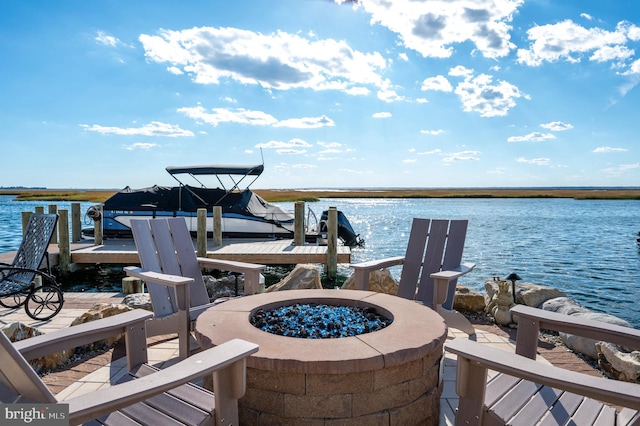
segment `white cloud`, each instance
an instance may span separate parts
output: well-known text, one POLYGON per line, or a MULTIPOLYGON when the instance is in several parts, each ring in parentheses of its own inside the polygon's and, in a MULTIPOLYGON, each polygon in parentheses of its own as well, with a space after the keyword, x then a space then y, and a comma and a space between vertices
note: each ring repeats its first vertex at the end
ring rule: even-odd
POLYGON ((97 34, 94 40, 101 44, 112 47, 116 47, 120 42, 116 37, 112 36, 109 35, 102 31, 97 31, 97 34))
POLYGON ((550 133, 533 132, 523 136, 512 136, 507 139, 508 142, 536 142, 548 140, 557 138, 556 136, 550 133))
POLYGON ((558 121, 554 121, 556 122, 545 123, 547 124, 541 124, 540 127, 553 131, 557 131, 555 132, 569 130, 573 128, 573 125, 565 123, 558 121))
POLYGON ((448 73, 450 76, 459 77, 468 77, 474 74, 474 70, 465 67, 461 65, 458 65, 458 66, 451 68, 448 73))
POLYGON ((447 58, 453 55, 454 45, 471 42, 484 57, 497 58, 506 56, 514 46, 510 39, 511 21, 519 6, 523 4, 525 0, 432 0, 428 1, 400 0, 368 0, 360 3, 364 10, 372 15, 371 22, 380 24, 398 35, 403 45, 420 53, 425 57, 447 58))
POLYGON ((436 130, 421 130, 420 132, 421 134, 425 134, 435 136, 442 134, 445 131, 442 129, 438 129, 436 130))
POLYGON ((167 67, 167 71, 175 75, 181 75, 185 73, 179 68, 174 66, 169 66, 171 67, 167 67))
POLYGON ((327 127, 331 127, 335 126, 334 121, 328 117, 323 115, 319 117, 307 117, 303 118, 287 119, 279 121, 272 126, 274 127, 282 127, 304 129, 327 127))
POLYGON ((129 136, 134 135, 141 136, 158 136, 171 137, 194 136, 192 131, 182 129, 177 125, 173 125, 154 121, 141 127, 133 128, 134 127, 124 128, 111 126, 91 125, 82 124, 81 126, 84 130, 104 134, 109 134, 129 136))
POLYGON ((603 173, 614 175, 619 175, 629 171, 640 169, 640 163, 636 163, 632 164, 623 164, 615 167, 611 167, 603 169, 602 170, 603 173))
POLYGON ((418 98, 417 97, 416 102, 422 104, 430 102, 427 100, 429 99, 423 98, 418 98))
POLYGON ((260 143, 255 146, 255 148, 274 149, 279 151, 277 152, 297 151, 301 151, 301 148, 309 148, 313 146, 309 143, 299 138, 294 138, 287 142, 283 141, 277 141, 273 140, 265 143, 260 143))
POLYGON ((591 56, 589 60, 598 62, 602 62, 623 61, 630 58, 634 55, 634 50, 628 48, 628 47, 620 45, 614 46, 604 46, 596 50, 591 56))
POLYGON ((187 107, 179 108, 177 111, 184 114, 189 117, 214 126, 214 127, 221 123, 231 123, 244 124, 258 126, 284 127, 293 128, 310 128, 331 127, 335 125, 332 119, 326 116, 314 117, 308 117, 279 120, 271 115, 262 111, 248 110, 241 108, 232 109, 228 108, 214 108, 210 110, 213 112, 207 112, 205 108, 201 106, 195 107, 187 107))
POLYGON ((630 56, 630 50, 624 46, 627 40, 627 28, 623 22, 619 23, 615 31, 608 31, 598 27, 586 28, 569 20, 565 20, 556 24, 550 24, 533 27, 527 31, 530 44, 528 49, 519 49, 517 53, 519 63, 531 66, 538 66, 545 62, 553 62, 563 60, 573 63, 580 62, 582 57, 585 53, 594 51, 589 60, 598 61, 626 59, 630 56))
POLYGON ((438 76, 425 79, 422 84, 421 90, 425 91, 430 90, 436 91, 451 92, 453 89, 450 83, 447 78, 439 74, 438 76))
POLYGON ((401 162, 409 164, 414 163, 418 162, 417 161, 416 159, 405 159, 401 162))
POLYGON ((242 84, 259 85, 268 89, 285 90, 297 88, 349 91, 367 86, 380 88, 385 85, 379 74, 388 64, 378 52, 367 53, 354 50, 344 41, 329 39, 312 41, 298 35, 280 31, 268 34, 233 28, 197 27, 180 31, 163 30, 157 35, 141 34, 139 39, 149 60, 159 63, 168 63, 191 75, 194 82, 202 84, 220 84, 221 79, 232 79, 242 84))
POLYGON ((446 163, 450 163, 456 161, 477 161, 481 159, 477 156, 481 153, 478 151, 474 151, 468 150, 464 151, 446 154, 446 157, 442 159, 446 163))
POLYGON ((515 86, 505 81, 500 81, 496 84, 492 84, 492 77, 485 74, 481 74, 475 77, 468 77, 462 82, 457 85, 455 92, 459 97, 463 105, 463 110, 469 112, 477 112, 483 117, 505 116, 511 108, 515 107, 515 99, 524 96, 520 90, 515 86))
POLYGON ((147 143, 139 142, 129 145, 125 145, 125 149, 128 150, 133 150, 140 149, 147 150, 158 146, 157 144, 153 143, 147 143))
POLYGON ((522 163, 530 164, 540 166, 550 166, 552 161, 548 158, 541 158, 527 159, 523 157, 519 157, 516 161, 522 163))
POLYGON ((594 153, 602 153, 621 152, 626 152, 629 150, 625 148, 621 148, 611 147, 606 146, 604 147, 599 147, 593 150, 594 153))
POLYGON ((416 154, 421 155, 431 155, 442 154, 442 150, 440 149, 436 149, 429 151, 419 152, 416 154))
POLYGON ((388 118, 392 117, 392 114, 388 112, 379 112, 372 114, 373 119, 374 118, 388 118))
POLYGON ((581 13, 580 16, 585 19, 588 20, 593 20, 593 18, 590 14, 586 13, 581 13))

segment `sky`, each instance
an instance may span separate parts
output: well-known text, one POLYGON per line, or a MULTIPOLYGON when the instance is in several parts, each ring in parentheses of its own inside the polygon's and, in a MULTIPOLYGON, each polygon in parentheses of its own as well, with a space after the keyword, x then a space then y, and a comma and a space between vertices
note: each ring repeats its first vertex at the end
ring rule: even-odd
MULTIPOLYGON (((164 167, 213 164, 248 165, 264 163, 265 171, 252 185, 253 189, 613 186, 640 186, 640 4, 635 0, 598 1, 558 0, 253 0, 235 1, 93 0, 89 1, 5 0, 0 15, 0 139, 2 150, 0 186, 119 189, 176 184, 164 167)), ((207 177, 201 183, 218 187, 216 179, 207 177)), ((179 176, 184 183, 197 183, 188 176, 179 176)))

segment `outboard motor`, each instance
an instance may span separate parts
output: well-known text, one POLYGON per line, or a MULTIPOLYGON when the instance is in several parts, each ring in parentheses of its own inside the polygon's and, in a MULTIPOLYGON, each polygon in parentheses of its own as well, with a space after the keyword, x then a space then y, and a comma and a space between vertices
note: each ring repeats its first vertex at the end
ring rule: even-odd
MULTIPOLYGON (((338 236, 342 241, 344 245, 351 247, 364 247, 364 240, 357 234, 356 234, 347 218, 339 209, 337 212, 338 232, 338 236)), ((319 232, 323 233, 327 232, 328 211, 326 210, 322 212, 320 220, 319 232)))

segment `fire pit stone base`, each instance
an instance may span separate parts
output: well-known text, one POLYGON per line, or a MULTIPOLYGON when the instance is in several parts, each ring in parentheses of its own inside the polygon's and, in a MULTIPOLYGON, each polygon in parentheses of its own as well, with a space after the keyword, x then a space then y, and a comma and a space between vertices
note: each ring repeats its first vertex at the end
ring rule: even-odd
POLYGON ((415 302, 384 294, 350 290, 292 290, 282 292, 268 293, 234 299, 215 306, 199 316, 196 325, 196 338, 203 348, 215 346, 233 338, 241 338, 258 344, 261 350, 247 359, 247 391, 239 403, 240 423, 244 425, 312 425, 437 425, 439 420, 439 401, 442 390, 440 372, 440 367, 447 330, 443 319, 432 310, 415 302), (264 332, 250 324, 249 319, 257 310, 283 306, 290 303, 321 303, 375 308, 394 322, 382 330, 357 336, 333 339, 310 339, 286 337, 264 332))

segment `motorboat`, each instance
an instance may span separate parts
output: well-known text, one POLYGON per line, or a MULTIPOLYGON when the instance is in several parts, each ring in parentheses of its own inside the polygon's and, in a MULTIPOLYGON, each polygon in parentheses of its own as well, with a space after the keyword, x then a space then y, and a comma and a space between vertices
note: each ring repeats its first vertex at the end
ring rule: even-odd
MULTIPOLYGON (((268 202, 248 188, 264 172, 264 164, 248 166, 228 165, 205 165, 180 167, 172 166, 166 167, 166 171, 178 182, 177 186, 153 186, 134 190, 128 186, 119 191, 99 206, 90 206, 85 215, 91 219, 102 218, 103 238, 131 238, 131 219, 147 219, 161 217, 184 217, 191 232, 195 234, 197 227, 197 209, 207 209, 207 233, 213 233, 213 206, 222 207, 222 238, 259 238, 292 239, 294 234, 294 213, 268 202), (206 187, 201 181, 204 175, 216 177, 220 186, 215 188, 206 187), (188 175, 201 185, 197 186, 185 184, 177 176, 188 175), (254 178, 241 189, 240 185, 246 180, 254 178), (229 188, 225 187, 223 180, 232 182, 229 188)), ((306 241, 321 244, 326 237, 327 211, 322 212, 319 220, 312 210, 308 209, 305 218, 306 241)), ((364 242, 360 236, 356 234, 345 215, 338 210, 338 236, 345 246, 361 246, 364 242)), ((93 228, 82 230, 86 234, 93 234, 93 228)))

